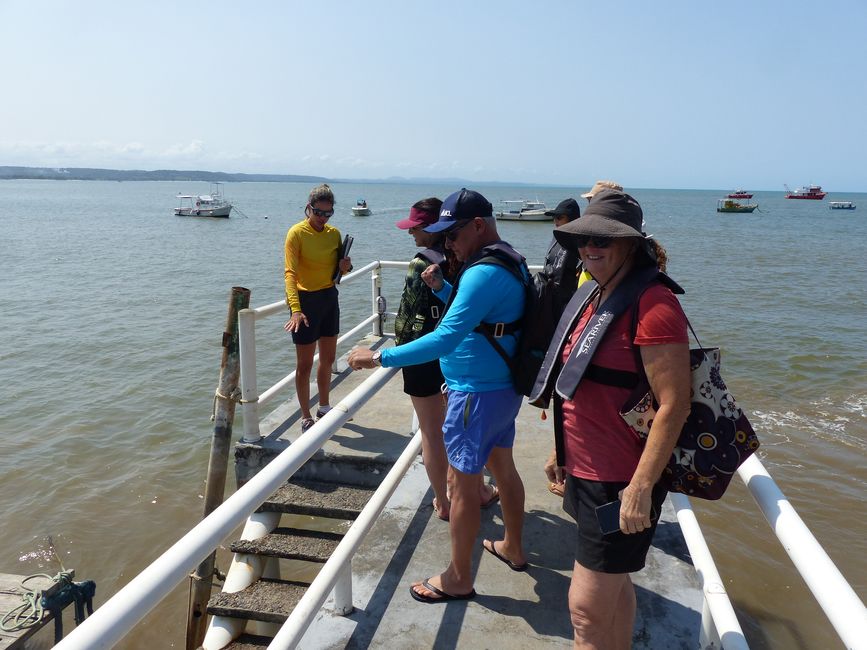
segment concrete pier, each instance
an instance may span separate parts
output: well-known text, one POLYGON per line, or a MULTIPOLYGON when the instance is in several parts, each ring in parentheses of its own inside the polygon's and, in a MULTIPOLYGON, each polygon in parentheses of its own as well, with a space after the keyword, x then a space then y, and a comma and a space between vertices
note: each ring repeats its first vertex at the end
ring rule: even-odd
MULTIPOLYGON (((420 459, 413 465, 353 561, 353 613, 345 617, 333 614, 327 602, 301 643, 301 648, 500 648, 571 647, 572 632, 566 603, 577 532, 573 519, 562 510, 562 501, 549 492, 542 467, 553 446, 552 420, 541 421, 540 410, 525 404, 519 414, 514 456, 526 490, 525 547, 530 565, 526 573, 514 572, 482 549, 482 538, 500 539, 503 527, 499 504, 482 511, 482 524, 473 563, 477 596, 474 600, 441 604, 420 604, 409 596, 410 583, 440 573, 450 561, 449 524, 434 516, 431 491, 420 459)), ((633 638, 634 648, 697 648, 702 600, 698 583, 670 504, 666 503, 646 569, 631 576, 636 586, 638 609, 633 638)), ((351 484, 374 485, 409 442, 412 414, 410 399, 402 392, 402 379, 399 373, 305 465, 298 476, 343 480, 351 484)), ((289 400, 261 422, 262 442, 254 445, 240 444, 236 447, 236 470, 241 483, 300 434, 297 403, 289 400)), ((331 403, 337 403, 366 377, 370 371, 352 372, 342 357, 333 383, 331 403)), ((375 338, 361 344, 391 345, 390 340, 375 338)))

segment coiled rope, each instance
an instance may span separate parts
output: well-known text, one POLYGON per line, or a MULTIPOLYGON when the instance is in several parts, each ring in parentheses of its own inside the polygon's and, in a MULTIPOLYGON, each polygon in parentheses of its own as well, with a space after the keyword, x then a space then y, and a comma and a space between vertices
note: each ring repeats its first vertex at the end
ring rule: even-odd
POLYGON ((26 577, 20 582, 24 591, 22 595, 23 603, 7 612, 0 621, 0 629, 7 632, 12 632, 29 628, 41 622, 45 612, 45 606, 41 589, 28 589, 24 583, 37 578, 45 578, 57 582, 62 583, 64 587, 72 584, 72 573, 63 571, 54 576, 46 574, 33 574, 26 577))

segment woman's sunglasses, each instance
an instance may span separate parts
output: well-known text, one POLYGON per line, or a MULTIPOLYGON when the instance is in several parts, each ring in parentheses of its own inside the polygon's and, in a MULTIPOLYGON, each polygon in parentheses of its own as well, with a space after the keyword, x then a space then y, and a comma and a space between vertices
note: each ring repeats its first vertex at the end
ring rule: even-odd
POLYGON ((445 237, 449 241, 453 242, 457 239, 458 233, 460 230, 473 221, 473 219, 470 219, 456 226, 446 233, 445 237))
POLYGON ((578 248, 584 248, 588 246, 601 249, 608 248, 615 238, 602 236, 597 236, 575 235, 575 241, 578 248))
POLYGON ((330 218, 334 213, 334 209, 326 210, 318 209, 312 206, 308 206, 313 215, 323 218, 330 218))

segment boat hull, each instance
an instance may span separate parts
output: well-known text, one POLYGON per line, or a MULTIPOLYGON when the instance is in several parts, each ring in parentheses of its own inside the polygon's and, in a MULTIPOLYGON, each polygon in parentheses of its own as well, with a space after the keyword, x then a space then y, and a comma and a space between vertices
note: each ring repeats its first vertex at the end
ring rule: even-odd
POLYGON ((229 205, 216 208, 175 208, 174 213, 177 216, 208 217, 228 218, 233 206, 229 205))
POLYGON ((552 217, 546 215, 544 210, 530 210, 532 211, 512 212, 499 212, 495 213, 496 220, 513 221, 532 221, 536 222, 553 221, 552 217))
POLYGON ((748 206, 728 207, 718 207, 716 212, 725 213, 751 213, 759 206, 755 205, 748 206))
POLYGON ((825 199, 826 193, 822 193, 814 194, 787 194, 785 198, 788 199, 811 200, 820 200, 825 199))
POLYGON ((726 198, 733 199, 751 199, 754 195, 750 193, 731 193, 726 196, 726 198))
POLYGON ((358 216, 367 216, 371 214, 370 209, 366 207, 353 207, 351 208, 353 215, 358 216))

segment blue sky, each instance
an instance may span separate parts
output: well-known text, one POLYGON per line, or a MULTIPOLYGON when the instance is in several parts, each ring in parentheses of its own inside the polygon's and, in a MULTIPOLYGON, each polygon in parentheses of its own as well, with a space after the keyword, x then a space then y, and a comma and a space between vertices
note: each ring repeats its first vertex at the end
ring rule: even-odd
POLYGON ((259 173, 311 174, 347 178, 425 177, 585 186, 597 178, 613 178, 631 187, 780 189, 815 182, 833 191, 867 191, 867 4, 863 0, 783 3, 686 1, 524 2, 508 1, 366 2, 136 2, 0 0, 0 60, 3 66, 0 112, 0 165, 198 169, 259 173))

